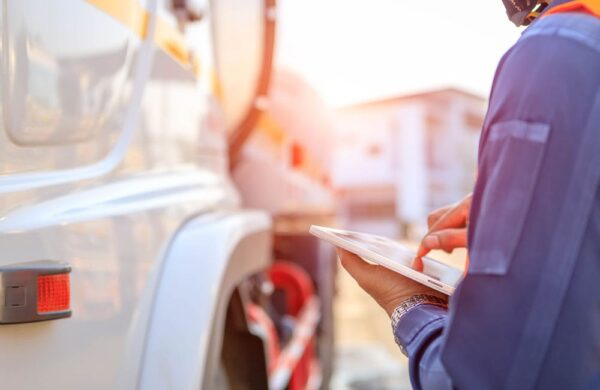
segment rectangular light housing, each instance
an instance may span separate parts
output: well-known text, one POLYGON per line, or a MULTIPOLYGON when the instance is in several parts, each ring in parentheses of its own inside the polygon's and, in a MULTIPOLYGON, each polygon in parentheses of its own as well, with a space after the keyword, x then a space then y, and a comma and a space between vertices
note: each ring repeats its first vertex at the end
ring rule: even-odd
POLYGON ((71 316, 70 304, 71 300, 70 293, 70 277, 71 267, 68 263, 48 260, 12 264, 0 267, 0 324, 10 324, 52 320, 71 316))

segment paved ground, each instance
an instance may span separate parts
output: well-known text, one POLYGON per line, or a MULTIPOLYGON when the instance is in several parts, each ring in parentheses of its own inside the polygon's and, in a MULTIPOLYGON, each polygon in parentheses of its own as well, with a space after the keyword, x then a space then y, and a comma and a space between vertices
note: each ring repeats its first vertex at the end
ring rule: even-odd
MULTIPOLYGON (((383 310, 379 308, 369 296, 361 290, 355 282, 342 268, 338 274, 338 294, 335 305, 336 335, 336 370, 330 388, 337 390, 351 390, 375 389, 379 390, 396 389, 400 390, 411 389, 407 371, 407 359, 402 355, 394 342, 389 319, 383 310)), ((464 261, 465 253, 456 251, 452 256, 437 253, 435 258, 448 261, 458 266, 464 261)))

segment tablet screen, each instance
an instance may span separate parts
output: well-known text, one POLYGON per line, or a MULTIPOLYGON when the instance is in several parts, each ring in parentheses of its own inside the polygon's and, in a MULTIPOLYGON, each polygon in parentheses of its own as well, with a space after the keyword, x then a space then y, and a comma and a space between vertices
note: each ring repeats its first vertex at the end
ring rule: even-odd
POLYGON ((423 258, 423 269, 419 270, 412 267, 416 253, 398 242, 385 237, 349 231, 318 227, 316 228, 338 238, 333 243, 359 255, 367 260, 378 262, 373 256, 365 256, 366 251, 385 258, 400 266, 412 269, 425 275, 435 284, 435 281, 441 282, 453 288, 456 287, 462 276, 461 270, 433 259, 426 257, 423 258), (344 242, 348 243, 352 246, 361 249, 361 251, 355 251, 350 246, 340 245, 344 242))

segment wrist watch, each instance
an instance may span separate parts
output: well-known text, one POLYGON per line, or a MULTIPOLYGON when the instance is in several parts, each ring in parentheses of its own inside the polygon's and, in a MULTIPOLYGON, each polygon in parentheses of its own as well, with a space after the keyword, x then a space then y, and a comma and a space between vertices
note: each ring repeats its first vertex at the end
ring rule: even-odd
POLYGON ((403 347, 400 343, 395 331, 398 323, 403 316, 414 307, 425 304, 437 306, 445 308, 449 307, 446 299, 443 299, 437 296, 425 294, 417 294, 402 302, 393 312, 391 317, 392 323, 392 329, 394 333, 394 337, 396 342, 400 347, 403 353, 406 354, 403 347))

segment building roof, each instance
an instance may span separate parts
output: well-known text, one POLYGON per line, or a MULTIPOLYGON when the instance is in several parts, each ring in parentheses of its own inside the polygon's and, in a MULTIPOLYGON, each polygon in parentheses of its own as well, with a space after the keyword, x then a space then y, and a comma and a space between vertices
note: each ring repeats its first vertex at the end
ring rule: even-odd
POLYGON ((467 91, 462 89, 451 87, 440 89, 420 92, 404 95, 387 97, 385 98, 367 101, 353 104, 341 107, 338 109, 342 111, 369 108, 376 107, 414 100, 432 99, 445 99, 459 96, 466 99, 482 103, 486 101, 484 97, 467 91))

